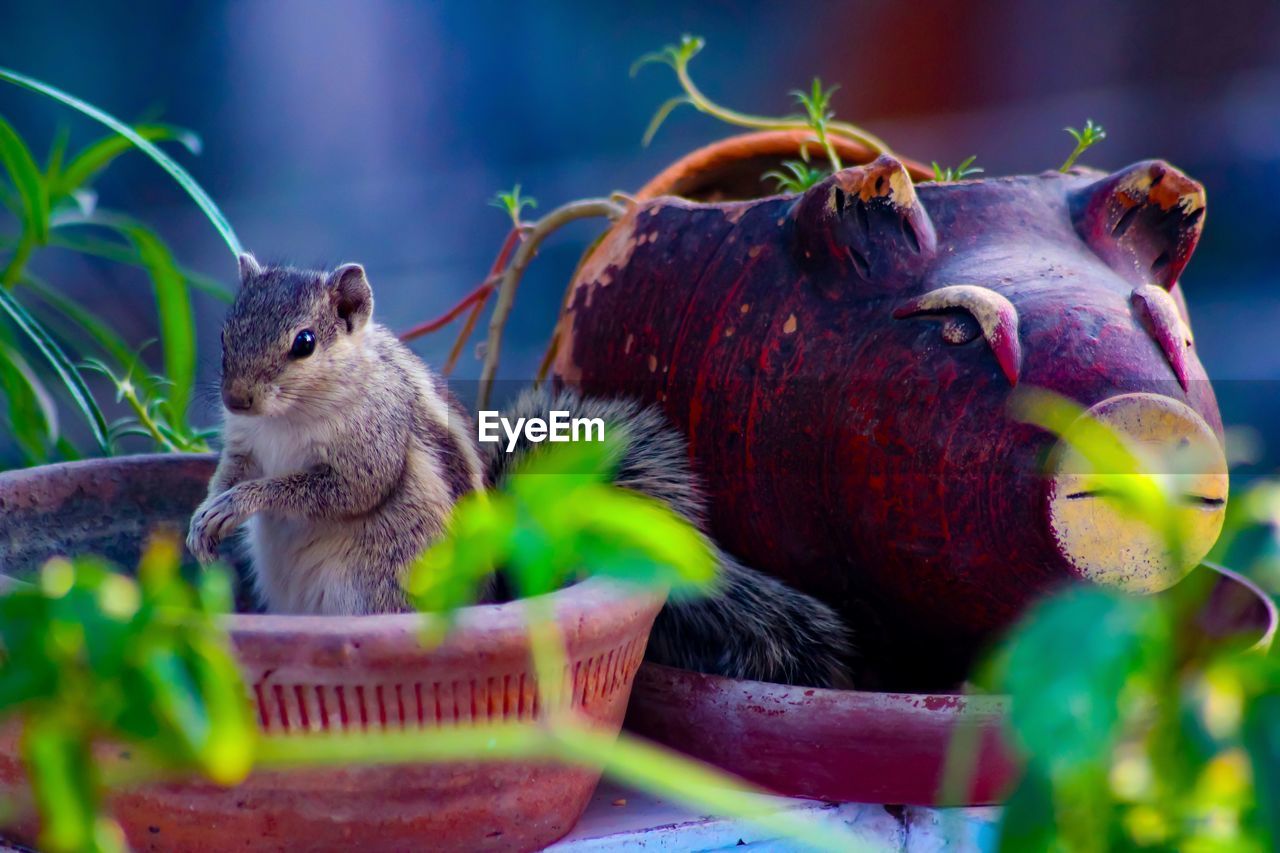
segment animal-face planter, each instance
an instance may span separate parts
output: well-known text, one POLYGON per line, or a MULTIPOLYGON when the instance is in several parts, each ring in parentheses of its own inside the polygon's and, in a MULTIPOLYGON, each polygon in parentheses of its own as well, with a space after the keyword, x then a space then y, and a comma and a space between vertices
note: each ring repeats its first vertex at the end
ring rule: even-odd
POLYGON ((919 685, 960 678, 976 650, 1036 596, 1073 578, 1149 593, 1171 586, 1204 556, 1222 527, 1227 484, 1220 418, 1212 389, 1196 356, 1177 280, 1201 233, 1205 201, 1202 187, 1163 162, 1142 162, 1110 176, 1085 171, 915 186, 901 163, 884 156, 865 166, 844 170, 802 194, 736 202, 698 203, 666 196, 644 200, 603 239, 581 266, 562 321, 557 377, 592 394, 630 394, 659 403, 683 432, 712 492, 714 534, 737 556, 843 608, 873 669, 891 684, 919 685), (1056 437, 1011 413, 1010 397, 1030 385, 1066 396, 1142 447, 1173 450, 1196 462, 1179 480, 1186 548, 1175 560, 1157 534, 1081 484, 1075 458, 1056 437))

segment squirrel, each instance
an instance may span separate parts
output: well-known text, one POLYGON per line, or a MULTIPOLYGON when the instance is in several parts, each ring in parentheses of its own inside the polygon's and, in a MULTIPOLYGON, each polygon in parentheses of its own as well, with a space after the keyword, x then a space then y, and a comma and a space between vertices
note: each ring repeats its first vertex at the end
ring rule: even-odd
MULTIPOLYGON (((601 419, 608 427, 626 429, 628 441, 612 483, 661 501, 700 532, 718 562, 717 581, 705 596, 669 600, 655 620, 646 652, 647 661, 740 679, 817 687, 852 687, 853 648, 850 633, 840 616, 828 605, 758 570, 744 566, 723 550, 707 535, 707 501, 703 487, 689 459, 685 440, 657 408, 622 398, 608 399, 581 395, 567 388, 555 392, 539 387, 524 392, 503 416, 510 422, 535 417, 548 420, 550 411, 568 411, 572 417, 601 419)), ((491 486, 498 486, 536 446, 522 433, 511 453, 502 443, 486 443, 486 474, 491 486)))
POLYGON ((407 564, 443 533, 455 500, 485 484, 469 416, 438 377, 386 328, 372 320, 373 293, 362 266, 347 263, 329 273, 260 265, 251 254, 239 257, 241 286, 224 324, 221 392, 225 410, 222 453, 206 499, 191 518, 187 547, 202 563, 215 560, 219 543, 248 521, 252 580, 259 598, 271 612, 357 615, 410 610, 400 581, 407 564))
MULTIPOLYGON (((262 266, 249 254, 240 258, 241 286, 223 330, 222 398, 226 411, 223 451, 206 499, 192 517, 187 547, 202 563, 215 560, 219 543, 248 521, 251 572, 259 598, 270 612, 357 615, 411 610, 401 583, 410 562, 444 532, 453 503, 469 491, 498 486, 535 447, 523 435, 511 453, 493 443, 482 455, 470 414, 448 392, 446 384, 384 327, 372 321, 373 292, 362 267, 349 263, 329 273, 262 266)), ((653 662, 731 677, 819 687, 849 686, 852 649, 848 630, 831 607, 739 562, 707 540, 719 562, 718 584, 707 597, 669 601, 655 621, 646 655, 653 662)), ((608 400, 537 389, 525 392, 505 415, 510 421, 564 410, 626 429, 629 439, 613 483, 662 501, 706 536, 706 499, 681 437, 658 410, 624 400, 608 400)), ((494 600, 500 575, 484 589, 484 600, 494 600)))

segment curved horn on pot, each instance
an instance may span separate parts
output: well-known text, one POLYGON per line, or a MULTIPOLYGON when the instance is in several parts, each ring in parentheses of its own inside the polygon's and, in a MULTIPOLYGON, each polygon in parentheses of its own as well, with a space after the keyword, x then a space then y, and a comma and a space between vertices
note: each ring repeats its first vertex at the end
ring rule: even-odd
POLYGON ((902 163, 888 155, 882 155, 869 164, 840 171, 808 190, 798 198, 792 213, 796 234, 796 246, 804 263, 821 267, 834 267, 841 275, 853 275, 867 282, 882 278, 891 271, 919 267, 936 251, 936 234, 932 223, 916 194, 910 175, 902 163))
POLYGON ((1006 297, 986 287, 968 284, 956 284, 930 291, 909 300, 894 310, 893 317, 900 319, 922 314, 939 314, 956 310, 965 311, 977 322, 1002 371, 1012 386, 1016 386, 1020 375, 1022 352, 1018 333, 1019 320, 1016 308, 1006 297))
POLYGON ((1070 198, 1071 217, 1076 230, 1097 255, 1138 285, 1155 281, 1167 290, 1173 287, 1196 247, 1203 225, 1206 202, 1204 187, 1164 161, 1153 160, 1140 162, 1075 192, 1070 198))

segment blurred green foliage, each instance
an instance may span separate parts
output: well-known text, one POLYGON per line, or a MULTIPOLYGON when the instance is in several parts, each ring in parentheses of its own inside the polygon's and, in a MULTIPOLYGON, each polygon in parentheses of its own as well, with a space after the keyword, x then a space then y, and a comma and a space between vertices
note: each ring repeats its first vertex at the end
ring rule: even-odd
POLYGON ((35 584, 18 588, 0 597, 0 713, 22 717, 21 749, 42 821, 42 843, 52 850, 110 850, 124 846, 118 828, 102 815, 102 781, 113 769, 127 778, 127 766, 105 767, 103 739, 130 746, 139 765, 193 769, 224 785, 243 780, 251 765, 256 729, 236 665, 218 617, 231 609, 231 586, 222 571, 205 572, 195 590, 178 573, 179 543, 172 537, 159 537, 145 550, 135 583, 96 558, 56 559, 43 566, 35 584))
POLYGON ((114 850, 123 846, 123 835, 104 811, 105 790, 178 774, 198 774, 222 785, 237 784, 253 768, 280 769, 337 765, 490 759, 549 760, 596 767, 626 783, 708 812, 734 815, 819 850, 864 850, 858 840, 831 827, 813 826, 762 806, 758 792, 723 774, 624 734, 615 739, 561 701, 565 651, 548 593, 575 579, 598 574, 659 594, 671 587, 694 593, 712 581, 716 566, 703 537, 666 507, 609 484, 626 439, 615 429, 616 439, 546 447, 530 457, 500 491, 459 504, 447 536, 418 561, 410 584, 415 600, 428 610, 429 641, 441 640, 442 616, 473 602, 482 577, 500 565, 524 595, 541 709, 538 722, 475 724, 445 728, 273 735, 260 733, 219 616, 230 611, 230 585, 224 573, 206 572, 195 590, 179 578, 177 541, 158 537, 144 554, 136 583, 93 557, 51 561, 42 569, 37 583, 0 596, 0 714, 21 718, 23 757, 43 828, 42 843, 49 851, 114 850), (99 763, 100 756, 118 754, 104 740, 136 747, 128 762, 99 763))
POLYGON ((628 440, 624 427, 611 426, 604 441, 578 441, 558 447, 545 446, 532 453, 499 491, 466 495, 454 508, 449 535, 424 553, 412 568, 406 586, 416 607, 423 612, 445 614, 475 601, 482 584, 496 571, 501 569, 519 598, 545 595, 589 574, 637 584, 670 588, 678 594, 710 585, 716 570, 715 559, 703 537, 664 504, 636 493, 614 487, 610 482, 628 440))
MULTIPOLYGON (((1205 643, 1193 618, 1205 604, 1214 577, 1203 566, 1174 588, 1160 595, 1140 597, 1094 587, 1069 588, 1033 606, 1002 642, 974 679, 979 688, 1011 695, 1010 728, 1026 759, 1026 770, 1002 815, 1000 849, 1013 851, 1176 850, 1274 850, 1280 843, 1280 660, 1267 648, 1245 648, 1250 641, 1205 643)), ((1144 518, 1175 541, 1178 495, 1158 477, 1143 472, 1123 439, 1067 401, 1040 391, 1020 397, 1017 413, 1070 442, 1106 485, 1105 493, 1119 508, 1144 518)), ((1259 511, 1276 493, 1274 484, 1263 484, 1246 495, 1223 537, 1227 543, 1245 538, 1267 514, 1259 511)), ((954 750, 955 760, 971 761, 973 750, 954 750)))
MULTIPOLYGON (((288 742, 259 735, 217 615, 230 609, 225 576, 208 572, 195 590, 178 578, 176 544, 159 538, 145 554, 136 583, 92 557, 48 563, 35 586, 0 596, 0 710, 22 719, 21 747, 50 850, 114 849, 124 844, 118 829, 103 813, 103 788, 166 771, 194 772, 233 785, 254 766, 445 758, 473 748, 599 764, 627 782, 716 811, 755 818, 821 847, 851 849, 848 840, 763 815, 749 792, 710 771, 624 737, 611 748, 566 715, 545 726, 509 726, 477 733, 487 746, 449 731, 296 738, 288 742), (94 744, 104 738, 137 746, 134 769, 99 765, 94 744)), ((1063 591, 1031 608, 974 678, 977 686, 1012 695, 1011 728, 1026 757, 1026 771, 1003 812, 1000 845, 1005 850, 1268 850, 1280 847, 1280 666, 1274 653, 1226 644, 1211 650, 1189 648, 1187 624, 1208 590, 1203 570, 1166 595, 1140 598, 1088 587, 1063 591)), ((99 207, 92 183, 120 156, 137 146, 176 177, 235 250, 235 235, 198 185, 153 143, 174 141, 196 154, 200 142, 188 131, 162 124, 128 126, 71 97, 0 68, 0 77, 55 98, 110 126, 114 133, 70 153, 68 132, 58 133, 42 162, 11 125, 0 118, 0 200, 13 226, 0 236, 0 388, 14 439, 28 464, 77 457, 58 416, 67 403, 84 419, 99 451, 110 452, 125 435, 141 435, 165 450, 201 449, 208 435, 187 422, 195 370, 193 291, 227 299, 222 287, 181 267, 163 241, 143 223, 99 207), (163 369, 154 376, 114 330, 30 268, 42 251, 69 251, 140 268, 153 286, 163 369), (110 423, 83 378, 86 369, 107 376, 126 415, 110 423)), ((607 484, 625 439, 614 431, 609 442, 576 444, 536 454, 501 492, 468 497, 457 506, 448 536, 418 559, 407 582, 411 597, 430 618, 426 637, 437 643, 458 608, 468 605, 497 568, 530 603, 530 632, 543 692, 554 696, 564 648, 541 596, 589 574, 679 591, 704 587, 716 567, 703 539, 665 507, 607 484)), ((1095 467, 1111 501, 1161 531, 1175 556, 1180 549, 1175 500, 1114 433, 1081 420, 1079 406, 1042 394, 1022 398, 1022 416, 1069 441, 1095 467)), ((684 92, 660 108, 645 139, 682 103, 735 125, 759 129, 807 129, 837 169, 833 133, 886 150, 873 136, 833 118, 830 88, 796 94, 806 114, 779 119, 738 114, 707 99, 688 77, 688 64, 704 42, 687 36, 680 45, 642 59, 672 67, 684 92)), ((1280 485, 1265 481, 1233 499, 1216 556, 1280 590, 1280 485)), ((785 191, 802 191, 829 173, 809 165, 807 157, 769 175, 785 191)), ((1061 168, 1065 171, 1106 132, 1090 120, 1082 130, 1068 129, 1077 145, 1061 168)), ((534 205, 516 189, 496 199, 519 228, 521 211, 534 205)), ((934 165, 938 181, 976 174, 971 157, 954 170, 934 165)))
POLYGON ((112 134, 71 151, 69 130, 59 130, 42 162, 19 133, 0 117, 0 204, 8 213, 8 232, 0 230, 0 387, 5 403, 4 413, 25 465, 77 458, 84 452, 67 437, 74 434, 58 416, 64 402, 87 423, 96 453, 112 453, 123 436, 143 435, 165 450, 204 450, 211 432, 190 426, 188 411, 194 391, 196 365, 193 290, 224 301, 231 296, 220 284, 181 267, 166 244, 148 225, 99 205, 93 183, 121 156, 140 146, 189 191, 232 245, 235 237, 216 208, 190 176, 153 144, 173 141, 195 155, 201 146, 193 132, 159 122, 128 126, 89 105, 31 79, 0 68, 0 78, 54 98, 113 128, 112 134), (156 308, 162 368, 157 375, 141 366, 142 358, 104 321, 33 270, 32 263, 44 251, 76 253, 141 269, 150 281, 156 308), (83 375, 86 364, 110 378, 119 402, 128 405, 120 418, 109 422, 83 375))
POLYGON ((1240 569, 1274 595, 1280 594, 1280 479, 1263 479, 1249 485, 1234 495, 1228 505, 1223 531, 1209 558, 1215 562, 1240 569))

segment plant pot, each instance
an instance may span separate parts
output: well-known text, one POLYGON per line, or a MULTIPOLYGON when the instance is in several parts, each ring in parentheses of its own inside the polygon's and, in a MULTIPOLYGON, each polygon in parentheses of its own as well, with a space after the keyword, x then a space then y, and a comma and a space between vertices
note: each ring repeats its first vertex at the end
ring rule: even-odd
POLYGON ((915 692, 945 689, 965 678, 977 653, 1035 599, 1065 582, 1083 579, 1138 592, 1156 592, 1177 582, 1208 552, 1223 522, 1227 480, 1221 421, 1212 387, 1196 356, 1177 280, 1197 242, 1203 221, 1204 189, 1166 163, 1145 161, 1108 176, 1086 170, 916 185, 921 168, 889 157, 840 172, 802 193, 761 197, 760 171, 795 151, 805 134, 765 133, 727 139, 682 159, 640 191, 638 202, 595 244, 578 268, 561 316, 554 370, 558 382, 595 396, 626 396, 657 405, 688 439, 690 454, 708 484, 711 535, 733 555, 834 606, 854 628, 866 669, 859 683, 915 692), (1028 386, 1071 400, 1142 447, 1191 456, 1179 525, 1189 536, 1177 559, 1155 532, 1080 484, 1078 456, 1014 405, 1028 386))
MULTIPOLYGON (((728 137, 691 152, 657 175, 635 194, 635 199, 643 201, 663 196, 673 196, 705 202, 758 198, 766 187, 759 177, 769 171, 779 169, 784 161, 796 159, 801 146, 808 141, 815 160, 826 162, 819 148, 811 143, 812 133, 805 130, 757 132, 728 137)), ((843 137, 832 137, 833 145, 846 166, 866 163, 876 158, 876 152, 862 144, 843 137)), ((902 162, 912 179, 927 180, 932 179, 932 169, 902 157, 902 162)))
MULTIPOLYGON (((1007 740, 1008 696, 888 693, 813 689, 714 677, 646 662, 638 674, 625 724, 630 730, 782 794, 832 801, 917 805, 987 805, 1001 802, 1017 781, 1019 766, 1015 750, 1007 740), (953 738, 964 730, 972 747, 972 771, 966 788, 944 798, 939 791, 953 738)), ((1210 567, 1220 576, 1199 618, 1190 628, 1210 644, 1229 642, 1269 649, 1277 628, 1276 608, 1270 597, 1245 578, 1219 567, 1210 567)))
MULTIPOLYGON (((569 832, 598 782, 599 771, 553 764, 481 762, 256 773, 231 790, 196 781, 151 786, 114 795, 112 807, 135 849, 302 849, 351 845, 366 849, 536 849, 569 832)), ((446 642, 429 652, 421 647, 416 614, 342 618, 240 614, 228 617, 228 629, 263 730, 272 733, 379 730, 536 719, 538 710, 521 603, 465 608, 446 642)), ((215 467, 212 456, 171 455, 110 459, 48 466, 0 475, 0 572, 18 576, 54 554, 99 553, 132 567, 145 534, 164 524, 183 530, 215 467)), ((617 732, 661 597, 590 580, 554 594, 555 610, 566 642, 573 707, 604 729, 617 732)), ((21 796, 26 784, 17 751, 16 726, 9 725, 0 743, 0 788, 21 796)), ((14 836, 31 844, 38 829, 30 822, 13 827, 14 836)), ((127 763, 128 750, 110 750, 111 758, 127 763)))

